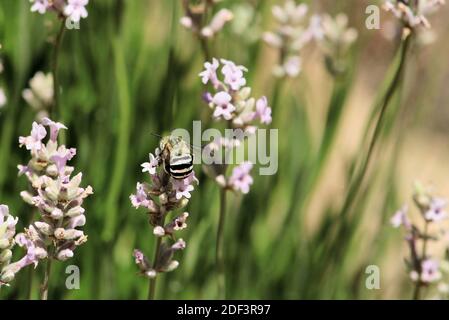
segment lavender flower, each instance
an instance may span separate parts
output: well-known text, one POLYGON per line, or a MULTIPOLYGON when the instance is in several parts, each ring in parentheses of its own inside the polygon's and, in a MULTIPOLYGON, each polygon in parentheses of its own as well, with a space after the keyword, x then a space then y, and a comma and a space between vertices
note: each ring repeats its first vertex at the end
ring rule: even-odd
POLYGON ((296 5, 294 0, 286 0, 283 7, 276 5, 272 7, 272 13, 277 23, 276 29, 271 32, 265 32, 263 35, 263 40, 272 47, 279 50, 279 64, 275 66, 273 71, 275 76, 282 77, 286 76, 294 78, 301 72, 301 62, 300 55, 303 48, 315 38, 320 35, 320 27, 316 22, 315 17, 309 18, 308 13, 309 9, 307 5, 303 4, 296 5))
POLYGON ((89 4, 89 0, 29 0, 32 4, 31 8, 31 12, 37 12, 44 15, 47 11, 51 11, 56 12, 58 16, 67 17, 74 22, 79 22, 81 18, 87 18, 88 13, 85 7, 89 4))
POLYGON ((413 281, 419 281, 419 280, 426 284, 432 283, 437 281, 441 279, 441 273, 439 270, 439 263, 437 260, 427 259, 423 261, 422 260, 421 269, 421 279, 419 276, 418 272, 414 271, 411 272, 410 276, 413 281))
POLYGON ((87 18, 88 14, 88 13, 85 7, 86 6, 88 5, 89 0, 68 0, 68 4, 67 5, 64 9, 64 14, 68 17, 74 22, 79 22, 81 18, 87 18))
POLYGON ((237 65, 231 61, 223 59, 219 60, 213 57, 212 62, 206 62, 204 65, 205 70, 199 74, 202 80, 203 84, 211 84, 215 92, 213 95, 209 91, 206 95, 209 106, 213 111, 213 118, 216 120, 222 120, 229 121, 232 127, 241 129, 246 132, 250 131, 254 131, 254 120, 258 119, 262 125, 271 123, 271 109, 268 105, 268 101, 266 97, 262 97, 256 101, 254 98, 250 97, 251 92, 251 88, 245 86, 247 82, 244 75, 248 70, 243 66, 237 65), (217 74, 219 67, 224 80, 220 80, 217 74))
POLYGON ((234 17, 233 13, 229 10, 224 8, 217 11, 208 22, 206 19, 210 11, 213 11, 216 0, 208 0, 202 5, 191 5, 188 0, 183 0, 183 3, 185 14, 180 20, 181 25, 190 30, 199 37, 204 39, 213 37, 221 31, 227 23, 233 19, 234 17))
POLYGON ((9 214, 9 210, 8 206, 4 205, 0 205, 0 287, 5 284, 10 282, 14 279, 15 273, 10 270, 10 263, 12 256, 12 249, 15 243, 14 238, 16 231, 16 225, 18 221, 18 218, 15 218, 9 214))
POLYGON ((253 183, 253 179, 250 173, 253 166, 252 162, 244 162, 233 169, 232 174, 228 179, 223 175, 218 175, 215 179, 219 186, 226 190, 231 190, 245 194, 249 193, 250 187, 253 183))
MULTIPOLYGON (((171 212, 186 207, 191 197, 191 192, 194 191, 194 183, 199 183, 193 172, 183 179, 176 179, 166 172, 163 165, 165 158, 166 147, 162 141, 166 141, 172 145, 179 142, 178 138, 170 136, 165 140, 161 140, 161 146, 149 155, 149 162, 142 164, 143 169, 142 171, 149 174, 150 183, 137 183, 136 192, 130 196, 131 203, 136 208, 145 208, 149 216, 149 220, 150 224, 153 228, 153 234, 158 238, 166 237, 170 239, 174 239, 174 233, 187 227, 186 221, 189 214, 184 212, 169 223, 165 224, 166 217, 171 212)), ((185 242, 180 239, 170 246, 165 243, 159 243, 156 255, 152 263, 141 251, 136 249, 134 252, 135 261, 140 270, 140 274, 151 279, 155 279, 158 273, 173 271, 179 265, 179 261, 173 260, 173 255, 176 251, 185 249, 185 242)))
MULTIPOLYGON (((224 226, 223 222, 226 212, 226 197, 227 191, 231 190, 245 194, 249 192, 253 179, 250 174, 253 165, 249 162, 244 162, 234 168, 231 176, 228 179, 226 175, 228 166, 227 159, 229 151, 233 148, 240 146, 246 137, 256 133, 256 119, 262 124, 269 124, 272 120, 271 116, 272 112, 268 104, 268 99, 263 96, 257 100, 251 96, 251 88, 246 86, 245 74, 248 70, 243 66, 237 65, 233 62, 225 59, 220 60, 222 66, 221 71, 223 79, 219 79, 217 72, 221 65, 215 57, 212 61, 204 64, 205 70, 199 74, 204 84, 211 83, 214 93, 207 92, 203 97, 213 111, 212 117, 216 120, 225 121, 228 128, 234 129, 232 138, 224 137, 207 145, 205 151, 211 155, 223 148, 225 152, 224 157, 225 163, 214 163, 210 166, 205 166, 206 173, 215 180, 220 188, 220 200, 219 223, 217 230, 216 259, 220 297, 225 297, 223 247, 224 226)), ((161 229, 156 232, 160 233, 161 229)))
POLYGON ((404 205, 401 209, 398 210, 390 220, 391 224, 394 228, 399 228, 400 226, 404 226, 409 231, 411 227, 411 223, 407 215, 408 210, 408 206, 404 205))
POLYGON ((318 43, 325 55, 327 70, 333 75, 338 75, 346 71, 346 57, 352 45, 356 40, 358 36, 356 29, 348 27, 348 19, 347 15, 340 13, 334 17, 334 18, 327 14, 320 17, 321 35, 318 39, 318 43))
MULTIPOLYGON (((415 282, 414 299, 419 299, 421 287, 426 286, 432 283, 439 281, 441 277, 441 273, 439 269, 439 261, 435 258, 431 258, 428 252, 427 248, 430 241, 436 241, 440 239, 437 235, 434 235, 429 232, 429 225, 441 222, 446 215, 444 209, 447 202, 445 199, 434 197, 430 191, 417 184, 415 188, 415 192, 413 197, 416 205, 420 212, 424 221, 424 228, 420 229, 417 225, 411 222, 407 214, 407 206, 403 206, 403 208, 397 211, 391 219, 391 224, 396 228, 403 226, 406 233, 405 237, 410 249, 410 257, 406 261, 408 267, 411 280, 415 282), (422 243, 422 247, 418 246, 418 241, 422 243), (417 248, 422 248, 421 253, 417 248)), ((441 238, 444 240, 444 236, 441 238)))
POLYGON ((42 72, 37 72, 29 82, 29 88, 22 91, 22 96, 26 102, 30 105, 33 110, 37 112, 37 119, 40 120, 48 116, 48 109, 52 106, 54 97, 53 88, 53 76, 51 73, 45 74, 42 72))
POLYGON ((383 7, 386 11, 390 12, 398 19, 404 24, 405 28, 412 30, 420 26, 423 26, 427 28, 431 27, 430 23, 427 18, 426 15, 430 14, 438 10, 441 6, 445 4, 445 0, 422 0, 418 1, 404 0, 386 0, 383 7))
MULTIPOLYGON (((21 192, 22 199, 39 210, 41 220, 33 222, 22 237, 21 244, 27 248, 29 252, 34 252, 36 248, 40 248, 41 254, 31 256, 41 258, 46 258, 42 250, 48 253, 50 248, 53 253, 48 255, 48 259, 55 259, 63 261, 71 258, 76 247, 87 241, 87 236, 79 228, 86 224, 85 210, 82 206, 85 198, 92 194, 94 190, 89 186, 85 188, 80 187, 83 173, 70 177, 74 169, 66 164, 76 155, 76 149, 68 148, 64 145, 58 145, 57 138, 60 129, 67 129, 63 124, 44 118, 42 124, 33 123, 33 129, 31 135, 27 137, 19 137, 20 145, 25 145, 31 154, 31 159, 26 166, 18 166, 20 174, 24 174, 28 179, 34 192, 25 191, 21 192), (50 137, 46 143, 42 142, 46 136, 50 137), (45 127, 49 128, 48 133, 45 127)), ((37 263, 37 260, 29 259, 31 263, 37 263)))

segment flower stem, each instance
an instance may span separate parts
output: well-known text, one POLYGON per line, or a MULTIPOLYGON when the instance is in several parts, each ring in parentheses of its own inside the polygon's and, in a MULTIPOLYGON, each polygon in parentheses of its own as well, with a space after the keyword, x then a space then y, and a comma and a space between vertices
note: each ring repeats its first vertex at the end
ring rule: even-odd
POLYGON ((355 177, 349 187, 348 193, 341 211, 342 216, 348 214, 351 208, 354 203, 359 191, 361 190, 361 186, 372 158, 373 153, 382 131, 384 124, 386 113, 391 100, 399 87, 404 72, 408 50, 412 35, 409 35, 404 41, 401 47, 401 54, 399 64, 393 79, 386 92, 382 102, 380 112, 368 150, 359 171, 355 173, 355 177))
POLYGON ((417 280, 413 295, 413 300, 418 300, 420 299, 420 295, 422 284, 421 280, 422 274, 422 261, 426 259, 427 250, 428 230, 428 222, 426 219, 424 229, 424 236, 422 248, 422 254, 421 259, 418 260, 417 270, 418 272, 418 280, 417 280))
POLYGON ((48 300, 48 296, 49 282, 51 273, 51 269, 53 256, 52 250, 53 251, 52 247, 48 250, 49 254, 47 261, 46 267, 43 284, 42 283, 41 290, 41 300, 48 300))
MULTIPOLYGON (((156 284, 157 276, 153 278, 150 278, 149 282, 148 299, 149 300, 154 300, 155 298, 156 284)), ((155 251, 154 261, 153 268, 156 267, 158 261, 160 249, 162 241, 162 237, 158 237, 157 239, 155 251)))
POLYGON ((56 119, 57 115, 57 109, 59 105, 59 83, 58 70, 60 51, 65 29, 65 20, 61 18, 61 23, 60 27, 54 46, 53 59, 52 63, 53 85, 54 98, 52 110, 52 117, 56 119))
MULTIPOLYGON (((148 300, 155 300, 156 284, 157 274, 155 278, 150 278, 149 283, 148 296, 148 300)), ((157 239, 155 249, 155 253, 153 261, 153 269, 156 269, 158 262, 160 253, 160 249, 162 242, 162 237, 157 237, 157 239)), ((158 220, 159 220, 157 224, 161 226, 163 226, 165 221, 165 211, 158 220)))
POLYGON ((223 242, 226 210, 226 194, 227 190, 221 187, 220 192, 220 206, 218 227, 217 231, 216 246, 216 264, 218 276, 218 288, 219 298, 225 299, 226 295, 225 275, 224 268, 223 242))

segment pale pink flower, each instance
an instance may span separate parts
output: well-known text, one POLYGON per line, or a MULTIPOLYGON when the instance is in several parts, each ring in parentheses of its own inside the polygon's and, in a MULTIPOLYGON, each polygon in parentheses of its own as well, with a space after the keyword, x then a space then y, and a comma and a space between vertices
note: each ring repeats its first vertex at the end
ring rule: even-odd
POLYGON ((200 73, 199 75, 202 79, 202 83, 206 85, 209 81, 216 88, 219 84, 218 78, 216 73, 218 68, 219 68, 219 62, 216 58, 212 58, 212 63, 208 62, 205 62, 204 65, 205 70, 200 73))
POLYGON ((225 118, 223 119, 228 120, 232 119, 232 114, 235 110, 235 108, 231 103, 232 98, 230 94, 224 91, 221 91, 214 95, 213 100, 212 98, 212 103, 215 107, 215 111, 214 111, 213 115, 216 119, 225 118))
POLYGON ((149 155, 149 162, 146 162, 141 165, 143 169, 142 168, 142 172, 147 172, 151 175, 152 175, 156 174, 156 170, 158 165, 159 165, 159 158, 154 156, 151 152, 149 155))
POLYGON ((193 185, 186 183, 185 179, 181 180, 174 180, 173 183, 175 194, 176 199, 179 200, 184 197, 184 198, 189 199, 191 198, 191 194, 190 194, 194 189, 193 185))
POLYGON ((47 134, 47 132, 43 126, 33 121, 31 135, 27 137, 19 137, 19 140, 20 146, 26 145, 25 146, 27 150, 36 151, 40 150, 42 147, 42 139, 44 139, 47 134))
POLYGON ((42 119, 42 125, 47 126, 50 128, 50 140, 53 140, 51 141, 56 142, 60 130, 63 129, 67 129, 67 127, 63 124, 59 122, 55 122, 50 119, 46 117, 42 119))
POLYGON ((44 14, 50 6, 49 1, 47 0, 31 0, 31 1, 33 4, 31 8, 31 12, 37 12, 41 14, 44 14))
POLYGON ((131 202, 133 206, 137 209, 141 207, 148 207, 150 204, 150 200, 148 199, 144 184, 140 183, 137 183, 136 188, 136 194, 132 194, 130 197, 131 202))
POLYGON ((439 270, 439 263, 437 260, 427 259, 422 262, 422 266, 421 281, 425 283, 431 283, 436 281, 440 279, 441 277, 441 273, 439 270))
POLYGON ((272 121, 272 116, 271 118, 272 111, 270 107, 268 106, 268 102, 267 98, 264 96, 256 101, 256 115, 260 120, 262 124, 270 124, 272 121))
POLYGON ((253 166, 252 162, 244 162, 238 166, 234 168, 231 176, 229 182, 230 187, 236 191, 239 191, 245 194, 249 193, 250 187, 253 183, 253 179, 250 174, 250 172, 253 166))
POLYGON ((81 18, 85 18, 89 15, 85 7, 86 6, 87 6, 89 1, 87 0, 68 0, 68 4, 67 5, 64 9, 64 14, 70 18, 73 22, 79 22, 81 18))
POLYGON ((235 63, 231 61, 223 59, 221 59, 222 64, 224 65, 221 71, 224 76, 224 83, 229 86, 232 90, 237 91, 246 84, 246 80, 244 76, 243 72, 247 72, 247 69, 243 66, 239 66, 235 65, 235 63))
POLYGON ((425 219, 429 221, 432 221, 437 222, 447 218, 447 213, 444 209, 447 205, 447 201, 446 199, 438 198, 433 198, 431 201, 429 209, 426 211, 425 215, 425 219))
POLYGON ((407 216, 408 206, 404 205, 401 209, 396 212, 390 220, 391 224, 394 228, 398 228, 402 225, 407 229, 411 229, 411 223, 407 216))

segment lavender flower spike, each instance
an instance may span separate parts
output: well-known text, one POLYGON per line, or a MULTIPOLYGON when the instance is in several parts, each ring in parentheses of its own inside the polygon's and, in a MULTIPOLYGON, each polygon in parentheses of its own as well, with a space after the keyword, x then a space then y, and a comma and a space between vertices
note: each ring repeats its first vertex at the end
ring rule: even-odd
POLYGON ((191 194, 194 190, 194 182, 198 183, 193 171, 182 177, 174 176, 170 169, 170 152, 179 151, 186 158, 191 157, 189 149, 180 137, 169 136, 162 139, 160 144, 160 148, 156 149, 154 153, 149 155, 149 162, 142 164, 143 172, 148 174, 150 179, 150 183, 137 183, 136 189, 136 193, 130 196, 131 203, 136 209, 141 208, 145 208, 149 216, 149 221, 156 239, 156 247, 154 259, 150 261, 141 250, 136 249, 133 254, 141 275, 150 279, 149 299, 154 299, 154 294, 155 282, 158 274, 171 271, 178 267, 179 262, 173 259, 174 251, 183 250, 186 246, 185 242, 180 239, 171 245, 167 244, 168 240, 175 240, 175 232, 185 229, 187 225, 186 221, 189 214, 185 212, 177 217, 169 223, 165 224, 166 216, 171 212, 183 208, 188 204, 191 194), (162 241, 167 238, 167 242, 162 241))
POLYGON ((64 145, 59 145, 57 140, 60 129, 68 129, 64 124, 55 122, 48 118, 44 118, 41 125, 34 123, 31 136, 18 139, 22 145, 29 141, 33 141, 33 146, 30 150, 31 158, 27 165, 19 165, 19 174, 23 174, 28 178, 32 191, 24 191, 20 193, 24 200, 38 209, 41 219, 33 223, 19 238, 18 244, 27 248, 27 256, 19 262, 18 267, 30 264, 37 264, 39 259, 49 258, 64 261, 72 257, 76 247, 86 242, 87 236, 79 228, 86 224, 85 210, 82 206, 85 199, 94 192, 91 186, 81 187, 82 173, 72 176, 74 168, 66 164, 76 155, 76 149, 68 148, 64 145), (48 137, 47 143, 42 142, 43 137, 48 137), (39 136, 34 133, 38 128, 39 136), (50 256, 49 252, 54 252, 50 256))
POLYGON ((10 263, 12 256, 12 249, 15 245, 14 236, 16 231, 15 229, 18 219, 10 215, 8 206, 4 205, 0 205, 0 287, 12 281, 15 276, 15 272, 11 271, 10 263))

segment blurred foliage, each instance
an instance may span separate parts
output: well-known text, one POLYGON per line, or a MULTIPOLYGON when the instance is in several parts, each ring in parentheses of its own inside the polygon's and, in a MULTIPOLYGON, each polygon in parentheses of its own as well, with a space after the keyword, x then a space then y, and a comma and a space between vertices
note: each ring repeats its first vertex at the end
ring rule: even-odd
MULTIPOLYGON (((88 243, 78 249, 73 259, 65 263, 56 263, 50 285, 50 299, 135 299, 146 297, 147 280, 138 276, 131 252, 137 247, 152 253, 154 237, 144 214, 133 209, 128 197, 134 190, 136 182, 144 179, 139 166, 159 142, 150 133, 162 134, 179 127, 191 129, 192 120, 203 120, 203 126, 209 125, 209 112, 201 100, 202 87, 197 75, 202 67, 203 57, 196 39, 178 24, 182 9, 179 1, 133 0, 94 0, 88 5, 89 17, 81 22, 81 30, 67 30, 62 47, 60 65, 60 80, 63 88, 58 119, 70 127, 65 136, 67 145, 79 149, 73 164, 77 171, 83 172, 84 183, 93 185, 95 193, 86 203, 88 243), (65 290, 65 266, 77 264, 81 271, 81 290, 65 290)), ((258 299, 339 298, 383 298, 383 291, 365 290, 365 267, 371 264, 380 264, 392 236, 385 226, 389 215, 397 206, 395 173, 402 135, 396 126, 403 99, 411 89, 403 90, 395 96, 382 141, 382 153, 362 186, 351 214, 340 216, 338 212, 354 167, 359 160, 360 152, 348 156, 340 194, 333 198, 323 198, 324 212, 310 212, 309 204, 332 149, 360 65, 361 49, 371 38, 374 33, 364 34, 351 56, 351 69, 346 76, 335 80, 329 79, 334 93, 319 92, 329 101, 322 120, 322 133, 317 137, 311 126, 314 106, 309 106, 306 77, 293 81, 276 81, 270 74, 267 55, 272 54, 258 39, 258 33, 271 27, 270 7, 275 1, 223 1, 220 5, 236 9, 246 5, 256 13, 247 27, 234 24, 213 41, 213 55, 233 60, 248 67, 248 81, 257 93, 267 95, 273 108, 274 128, 279 128, 279 170, 277 176, 256 176, 250 195, 230 197, 225 239, 225 251, 228 297, 258 299), (307 218, 315 215, 320 222, 313 232, 308 229, 307 218), (374 196, 377 202, 376 213, 365 209, 374 196), (371 235, 366 235, 364 224, 368 218, 371 235)), ((0 114, 0 202, 9 205, 12 213, 19 216, 22 228, 30 220, 32 209, 20 200, 19 192, 27 188, 25 178, 17 178, 16 165, 27 161, 27 152, 18 148, 18 136, 28 134, 35 114, 21 97, 21 91, 28 86, 28 80, 38 71, 50 72, 51 42, 57 31, 57 21, 50 15, 31 14, 29 1, 1 0, 0 5, 0 40, 5 71, 2 75, 10 102, 0 114)), ((216 228, 218 217, 218 189, 202 174, 199 166, 200 183, 189 205, 189 226, 181 236, 187 241, 187 249, 182 253, 180 269, 161 277, 158 287, 158 298, 208 299, 217 297, 214 258, 216 228)), ((10 288, 1 291, 2 298, 25 299, 29 280, 28 271, 22 271, 10 288)), ((322 1, 323 5, 317 7, 333 13, 342 11, 351 14, 356 1, 322 1)), ((43 271, 41 264, 35 271, 32 297, 36 298, 43 271)), ((391 77, 386 73, 384 84, 376 84, 380 93, 391 77)), ((358 150, 364 150, 370 130, 366 134, 358 150)), ((365 104, 375 112, 376 103, 365 100, 365 104)), ((395 63, 386 49, 384 60, 390 59, 394 70, 395 63)), ((314 56, 316 65, 323 65, 323 58, 314 56)), ((351 17, 362 30, 360 19, 351 17)), ((363 5, 357 5, 363 17, 363 5)))

